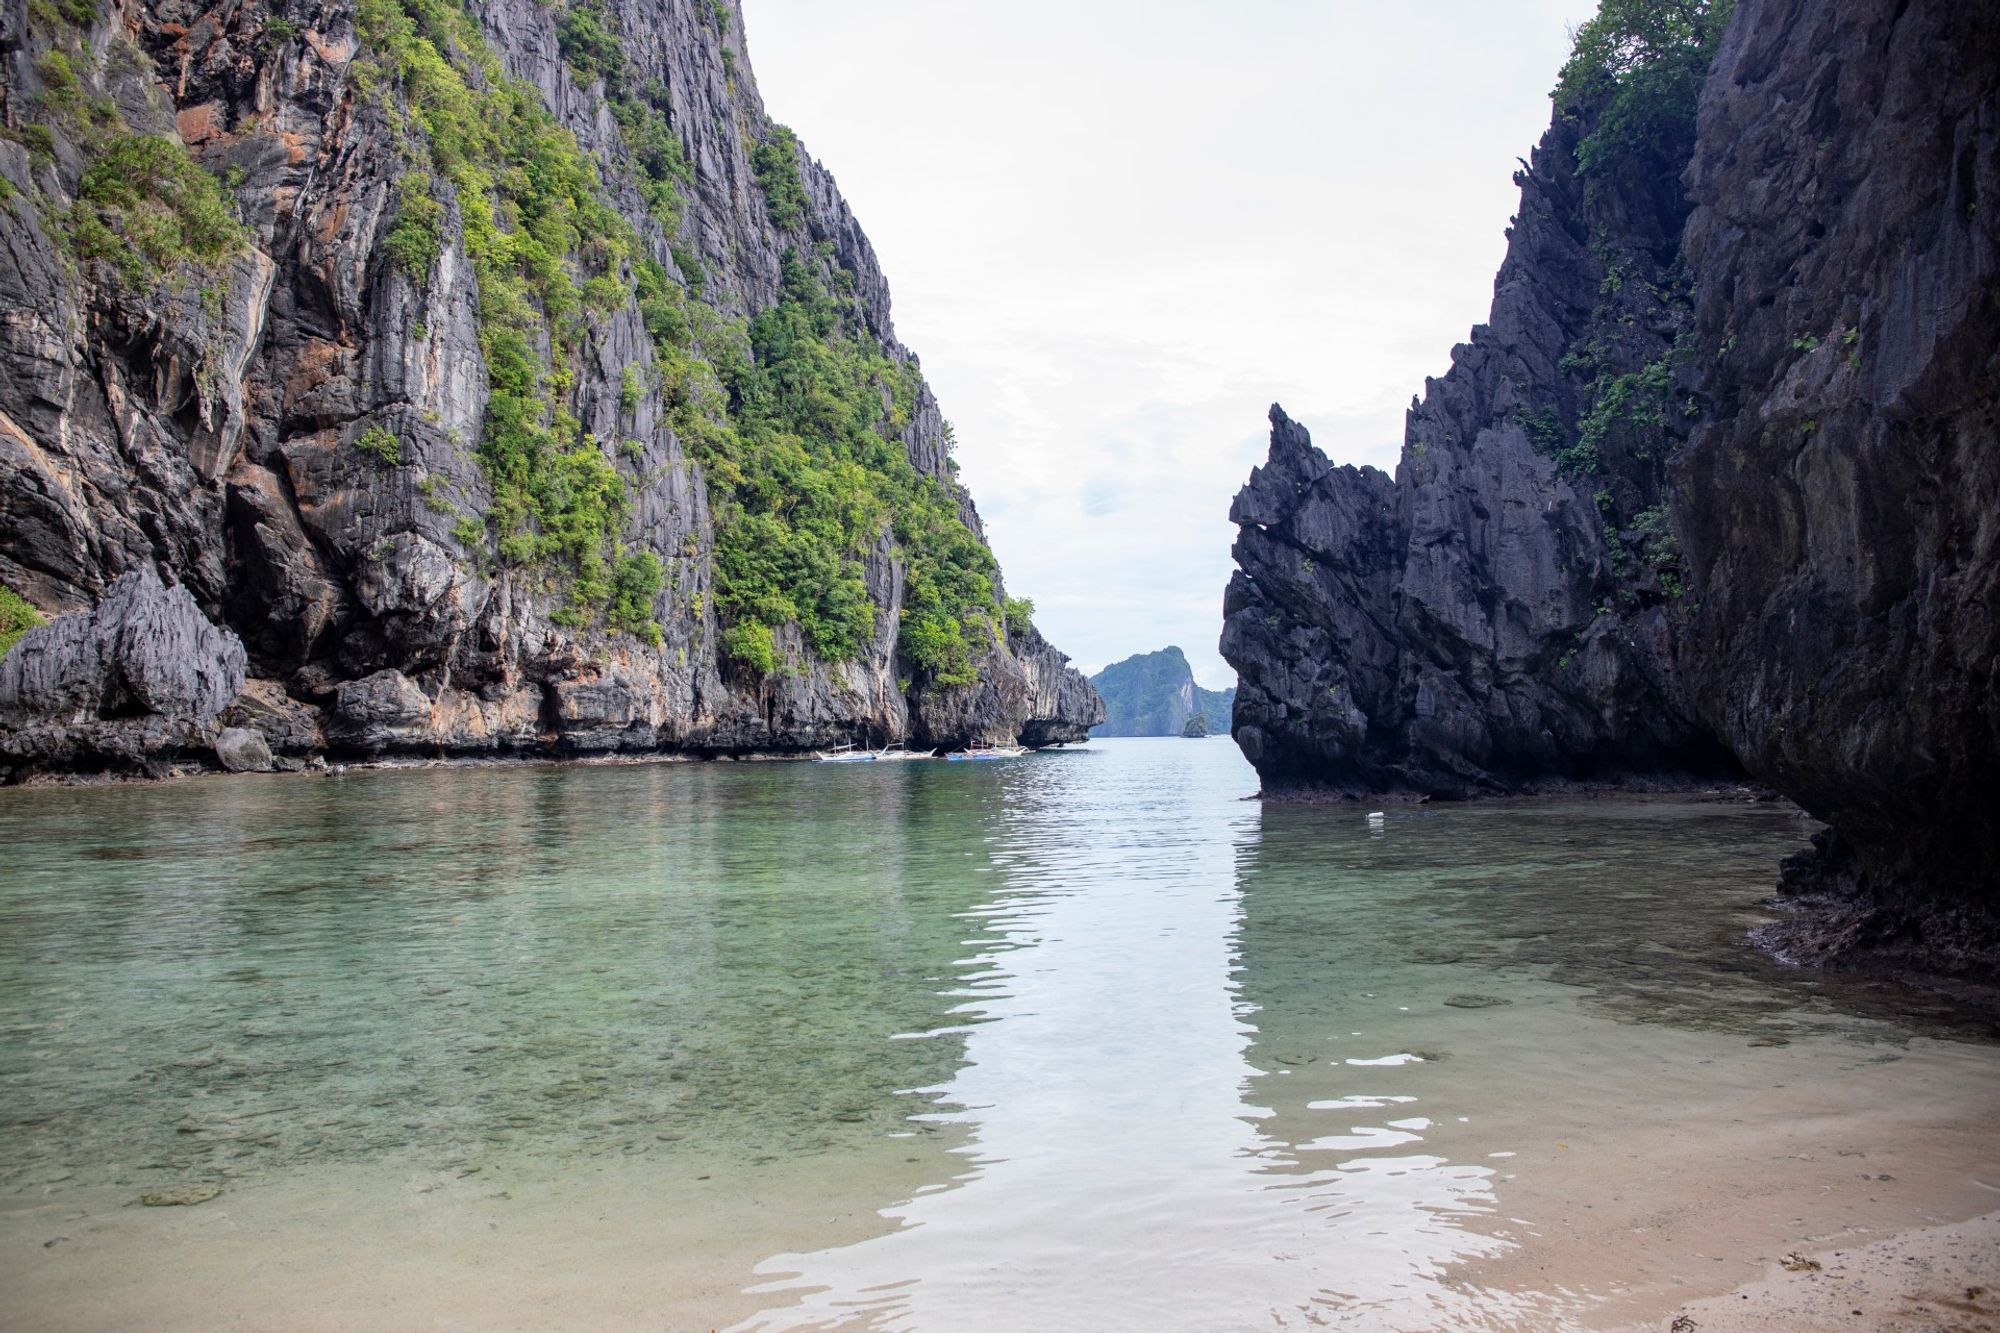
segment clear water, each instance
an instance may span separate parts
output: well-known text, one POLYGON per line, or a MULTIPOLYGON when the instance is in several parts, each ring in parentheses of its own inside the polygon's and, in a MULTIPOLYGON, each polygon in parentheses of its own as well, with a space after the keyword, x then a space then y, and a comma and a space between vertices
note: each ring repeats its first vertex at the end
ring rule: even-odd
POLYGON ((1294 1318, 1319 1321, 1415 1299, 1448 1314, 1462 1301, 1439 1274, 1494 1249, 1495 1142, 1455 1155, 1443 1128, 1489 1113, 1506 1092, 1449 1076, 1474 1048, 1560 1041, 1644 1068, 1648 1042, 1816 1042, 1858 1053, 1906 1040, 1909 1003, 1778 967, 1740 945, 1777 860, 1804 838, 1798 819, 1773 807, 1658 800, 1392 809, 1377 833, 1354 807, 1264 805, 1232 744, 1174 740, 1113 742, 986 765, 690 765, 461 768, 0 794, 0 1194, 260 1181, 275 1172, 406 1163, 557 1171, 601 1157, 746 1181, 773 1164, 860 1180, 915 1140, 936 1149, 935 1179, 904 1197, 876 1197, 877 1235, 820 1250, 756 1255, 757 1327, 1233 1327, 1294 1318))

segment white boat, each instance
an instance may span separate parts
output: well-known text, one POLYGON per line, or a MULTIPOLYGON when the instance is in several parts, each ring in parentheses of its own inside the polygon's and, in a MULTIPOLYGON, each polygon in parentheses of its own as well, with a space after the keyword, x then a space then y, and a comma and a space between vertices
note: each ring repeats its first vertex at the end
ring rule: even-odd
POLYGON ((1026 753, 1026 747, 1016 746, 995 746, 982 742, 976 742, 966 750, 947 753, 944 757, 950 761, 975 761, 992 760, 1016 757, 1026 753))
POLYGON ((857 748, 851 744, 843 744, 828 751, 815 753, 813 759, 818 762, 846 763, 873 762, 877 757, 876 752, 857 748))
POLYGON ((879 762, 894 762, 935 758, 933 751, 913 751, 900 744, 888 746, 873 753, 874 759, 879 762))

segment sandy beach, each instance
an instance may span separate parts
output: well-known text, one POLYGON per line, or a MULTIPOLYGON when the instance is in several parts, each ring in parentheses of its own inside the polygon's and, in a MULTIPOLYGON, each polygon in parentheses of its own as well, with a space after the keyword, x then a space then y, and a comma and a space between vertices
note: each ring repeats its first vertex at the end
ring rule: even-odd
MULTIPOLYGON (((1727 1061, 1702 1034, 1649 1032, 1664 1095, 1655 1103, 1578 1083, 1564 1065, 1526 1076, 1502 1036, 1407 1069, 1425 1105, 1451 1102, 1459 1085, 1506 1076, 1518 1118, 1442 1122, 1427 1132, 1425 1150, 1493 1166, 1491 1213, 1455 1221, 1506 1243, 1497 1257, 1444 1266, 1437 1291, 1390 1302, 1299 1319, 1358 1329, 1473 1328, 1663 1330, 1685 1317, 1701 1330, 1989 1330, 2000 1280, 1999 1049, 1917 1039, 1901 1050, 1747 1046, 1727 1061), (1820 1265, 1786 1272, 1788 1255, 1820 1265)), ((569 1170, 501 1159, 390 1174, 364 1167, 274 1173, 194 1207, 141 1207, 129 1193, 48 1183, 37 1198, 8 1199, 0 1223, 5 1329, 525 1330, 558 1327, 679 1330, 728 1327, 791 1299, 745 1291, 773 1275, 758 1264, 781 1252, 832 1251, 894 1230, 878 1210, 945 1180, 958 1165, 948 1133, 881 1144, 863 1160, 816 1159, 727 1171, 727 1184, 641 1158, 597 1161, 569 1170)), ((1352 1068, 1317 1060, 1284 1081, 1286 1107, 1355 1081, 1352 1068)))
MULTIPOLYGON (((1989 1333, 2000 1326, 2000 1304, 1992 1285, 2000 1271, 2000 1213, 1990 1213, 1960 1224, 1921 1228, 1870 1243, 1790 1253, 1762 1278, 1725 1295, 1690 1301, 1678 1310, 1673 1319, 1690 1321, 1680 1329, 1704 1329, 1716 1333, 1824 1333, 1860 1329, 1891 1333, 1989 1333)), ((1637 1333, 1662 1327, 1656 1319, 1626 1324, 1615 1333, 1637 1333)))

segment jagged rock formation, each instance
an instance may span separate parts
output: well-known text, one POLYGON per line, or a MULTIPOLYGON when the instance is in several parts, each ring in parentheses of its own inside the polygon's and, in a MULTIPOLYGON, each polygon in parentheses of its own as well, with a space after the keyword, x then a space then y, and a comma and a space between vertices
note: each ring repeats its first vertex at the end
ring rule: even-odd
POLYGON ((2000 11, 1938 0, 1739 0, 1701 91, 1697 131, 1685 145, 1666 135, 1595 173, 1578 171, 1578 145, 1595 127, 1593 105, 1562 107, 1529 168, 1491 316, 1412 412, 1397 476, 1334 466, 1275 408, 1271 457, 1235 500, 1239 536, 1221 646, 1241 675, 1234 732, 1270 789, 1408 790, 1448 795, 1747 771, 1831 824, 1815 852, 1787 865, 1790 886, 1825 900, 1773 939, 1798 956, 1900 955, 1946 971, 2000 969, 2000 364, 2000 11))
POLYGON ((1152 653, 1135 655, 1107 667, 1089 678, 1105 703, 1105 720, 1091 732, 1099 736, 1179 736, 1194 715, 1205 716, 1210 727, 1219 727, 1231 714, 1236 690, 1211 691, 1197 685, 1185 654, 1175 645, 1152 653))
POLYGON ((1697 385, 1708 411, 1679 460, 1673 508, 1700 601, 1680 657, 1703 716, 1750 770, 1832 826, 1819 855, 1793 867, 1797 884, 1847 896, 1849 908, 1784 933, 1788 950, 1812 958, 1864 945, 1879 953, 1913 952, 1930 965, 2000 967, 2000 363, 2000 7, 1978 4, 1745 0, 1713 67, 1687 182, 1697 205, 1685 241, 1696 282, 1697 385))
POLYGON ((100 763, 143 763, 156 756, 199 749, 211 738, 214 721, 244 689, 246 654, 236 635, 210 624, 184 586, 164 587, 149 568, 117 578, 94 608, 62 616, 30 633, 0 661, 0 727, 8 730, 15 755, 64 761, 78 755, 100 763))
POLYGON ((1523 191, 1488 321, 1452 352, 1452 368, 1411 405, 1397 474, 1331 465, 1302 428, 1273 406, 1270 458, 1235 499, 1230 518, 1240 527, 1220 649, 1240 674, 1232 731, 1268 787, 1464 795, 1540 789, 1575 782, 1650 784, 1733 774, 1733 762, 1693 718, 1671 660, 1674 629, 1684 614, 1672 530, 1663 523, 1666 454, 1687 430, 1685 413, 1652 383, 1688 317, 1672 274, 1685 207, 1657 187, 1661 164, 1639 160, 1592 186, 1578 177, 1577 148, 1588 119, 1559 115, 1518 180, 1523 191), (1642 412, 1608 410, 1606 389, 1622 385, 1623 402, 1644 395, 1642 412))
POLYGON ((266 0, 215 10, 176 0, 39 0, 0 9, 0 582, 62 618, 31 633, 10 659, 0 692, 0 771, 203 759, 217 720, 157 714, 159 741, 105 746, 97 723, 69 729, 23 690, 14 655, 40 665, 93 636, 112 589, 137 572, 169 586, 212 632, 239 640, 250 677, 235 712, 281 758, 326 748, 349 755, 812 748, 836 740, 1081 740, 1102 707, 1075 670, 1019 617, 1008 615, 970 497, 955 481, 948 430, 911 354, 895 339, 886 280, 831 176, 765 115, 750 74, 740 12, 712 0, 635 0, 612 13, 586 1, 475 3, 463 14, 427 0, 266 0), (831 566, 724 567, 810 419, 876 484, 872 532, 831 566), (970 570, 973 611, 962 637, 938 571, 970 570), (901 630, 914 616, 943 628, 915 647, 901 630), (842 377, 831 402, 823 384, 792 373, 842 377))

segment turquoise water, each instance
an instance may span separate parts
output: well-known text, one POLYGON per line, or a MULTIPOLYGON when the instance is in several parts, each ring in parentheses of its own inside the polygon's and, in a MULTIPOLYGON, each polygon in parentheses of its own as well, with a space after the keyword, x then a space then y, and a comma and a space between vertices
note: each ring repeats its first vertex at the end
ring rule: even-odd
POLYGON ((1469 1078, 1475 1051, 1560 1042, 1627 1052, 1640 1079, 1648 1040, 1875 1049, 1914 1032, 1906 1001, 1777 967, 1739 942, 1778 858, 1804 840, 1797 818, 1773 806, 1623 801, 1391 809, 1379 833, 1352 807, 1266 805, 1230 743, 1126 740, 982 765, 693 764, 456 768, 0 794, 0 1194, 153 1189, 201 1181, 247 1190, 275 1174, 424 1162, 504 1174, 609 1159, 730 1183, 779 1166, 867 1183, 875 1160, 919 1163, 933 1179, 908 1195, 867 1199, 883 1223, 861 1242, 743 1256, 758 1328, 874 1321, 889 1327, 1230 1326, 1250 1310, 1324 1316, 1418 1293, 1445 1310, 1444 1266, 1492 1252, 1497 1139, 1454 1154, 1439 1127, 1499 1116, 1509 1089, 1469 1078))

